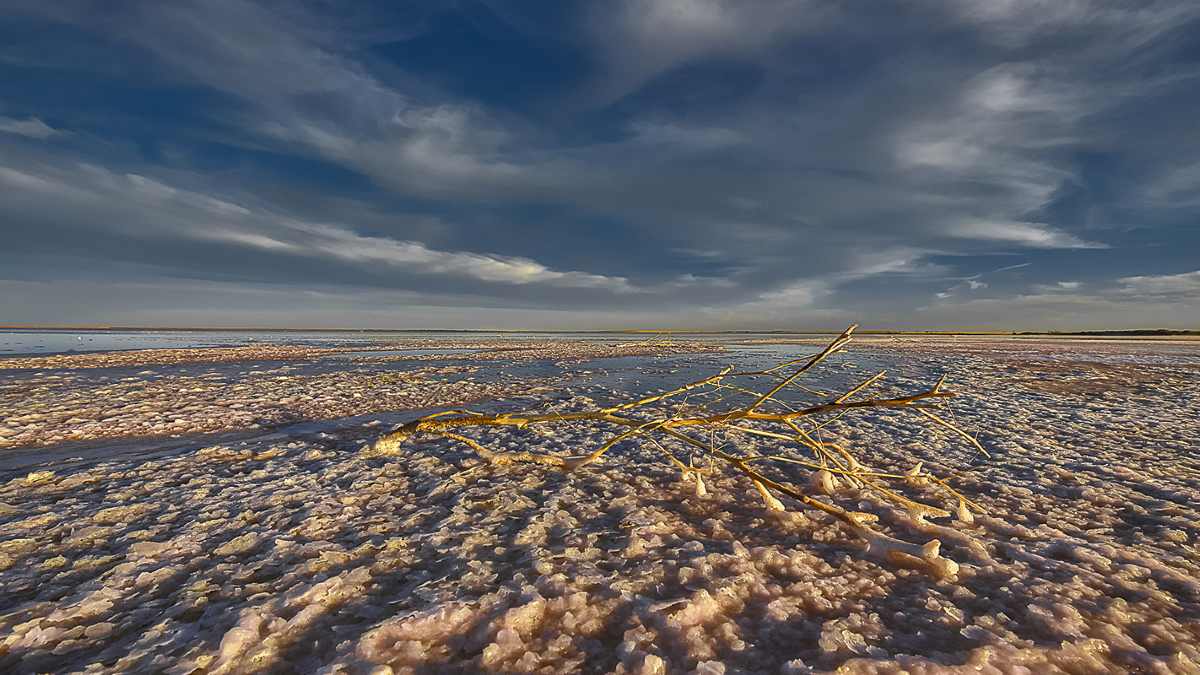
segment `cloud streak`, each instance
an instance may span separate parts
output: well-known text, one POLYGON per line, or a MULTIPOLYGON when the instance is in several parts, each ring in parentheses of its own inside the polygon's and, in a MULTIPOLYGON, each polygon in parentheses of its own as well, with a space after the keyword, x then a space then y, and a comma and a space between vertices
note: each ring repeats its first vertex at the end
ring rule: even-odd
POLYGON ((1013 244, 1032 248, 1063 249, 1101 249, 1109 247, 1103 243, 1086 241, 1070 234, 1041 223, 993 222, 966 222, 951 228, 948 234, 955 237, 1013 244))
POLYGON ((144 176, 133 174, 118 175, 96 166, 84 166, 73 172, 56 175, 40 175, 0 166, 0 185, 55 200, 68 207, 56 217, 61 220, 91 214, 123 223, 134 236, 152 236, 221 242, 281 255, 330 258, 354 264, 402 268, 419 274, 466 277, 484 282, 516 285, 543 284, 568 288, 593 288, 619 293, 637 292, 627 279, 575 271, 557 271, 531 259, 470 252, 433 250, 420 242, 357 234, 341 225, 307 222, 276 213, 257 211, 213 196, 173 187, 144 176), (142 229, 137 222, 150 217, 142 229))
POLYGON ((1129 295, 1167 298, 1176 297, 1200 300, 1200 270, 1182 273, 1165 275, 1143 275, 1119 278, 1120 292, 1129 295))
POLYGON ((37 117, 31 117, 24 119, 17 119, 6 117, 0 117, 0 133, 11 134, 39 140, 43 140, 61 135, 66 132, 51 127, 37 117))

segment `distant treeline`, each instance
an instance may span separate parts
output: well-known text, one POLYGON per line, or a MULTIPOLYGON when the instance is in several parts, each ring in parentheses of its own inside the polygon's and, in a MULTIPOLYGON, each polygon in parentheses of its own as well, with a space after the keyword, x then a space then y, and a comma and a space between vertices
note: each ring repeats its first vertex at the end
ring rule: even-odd
POLYGON ((1062 331, 1035 332, 1031 331, 1016 333, 1020 335, 1052 335, 1075 336, 1200 336, 1200 330, 1151 329, 1133 329, 1129 330, 1108 330, 1074 331, 1070 332, 1062 331))

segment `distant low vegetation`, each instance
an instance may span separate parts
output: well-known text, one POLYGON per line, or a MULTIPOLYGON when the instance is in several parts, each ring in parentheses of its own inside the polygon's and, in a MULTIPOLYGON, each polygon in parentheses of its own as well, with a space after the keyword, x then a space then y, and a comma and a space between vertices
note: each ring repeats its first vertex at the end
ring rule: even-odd
POLYGON ((1035 332, 1029 331, 1016 334, 1021 335, 1035 335, 1039 334, 1052 335, 1093 336, 1127 336, 1131 337, 1142 336, 1200 336, 1200 330, 1151 329, 1131 329, 1129 330, 1110 330, 1076 331, 1067 332, 1061 331, 1035 332))

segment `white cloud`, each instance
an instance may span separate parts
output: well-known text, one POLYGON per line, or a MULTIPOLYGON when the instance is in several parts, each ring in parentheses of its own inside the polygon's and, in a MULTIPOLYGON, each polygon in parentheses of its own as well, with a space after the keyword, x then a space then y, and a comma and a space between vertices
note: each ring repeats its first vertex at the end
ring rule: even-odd
POLYGON ((940 213, 934 216, 935 225, 958 237, 1010 243, 1039 248, 1102 248, 1100 244, 1083 240, 1040 223, 1025 222, 1026 215, 1045 207, 1063 185, 1075 180, 1076 167, 1061 160, 1059 151, 1083 143, 1079 118, 1103 107, 1103 102, 1089 100, 1088 90, 1061 67, 1044 66, 1035 61, 997 64, 953 83, 952 94, 943 106, 928 109, 893 132, 893 156, 897 166, 931 194, 943 194, 949 184, 961 189, 961 198, 948 193, 940 213))
POLYGON ((1200 299, 1200 270, 1190 272, 1168 275, 1149 275, 1124 277, 1117 280, 1120 285, 1119 291, 1125 294, 1143 296, 1182 296, 1200 299))
POLYGON ((891 246, 887 248, 871 252, 858 252, 851 256, 842 270, 831 277, 840 282, 855 281, 881 275, 903 275, 916 277, 921 276, 928 277, 943 274, 949 271, 943 266, 927 262, 927 257, 937 251, 909 246, 891 246))
POLYGON ((542 284, 555 287, 600 289, 616 293, 630 293, 639 291, 625 278, 568 270, 556 270, 529 258, 460 251, 443 251, 430 248, 421 242, 356 234, 349 226, 308 222, 260 209, 253 209, 199 192, 177 188, 142 175, 114 173, 100 167, 88 166, 42 175, 0 166, 0 182, 53 199, 46 207, 73 209, 74 216, 100 220, 109 227, 138 228, 138 222, 153 221, 144 225, 152 236, 223 242, 282 254, 330 258, 361 264, 387 266, 413 273, 468 278, 483 282, 519 285, 542 284))
POLYGON ((827 283, 817 280, 803 280, 791 282, 780 288, 762 293, 753 304, 764 309, 781 310, 809 307, 814 304, 815 300, 828 292, 829 288, 827 283))
POLYGON ((0 117, 0 132, 18 135, 41 140, 64 134, 65 132, 51 127, 35 116, 24 119, 18 119, 6 117, 0 117))
POLYGON ((599 103, 607 103, 622 97, 658 75, 694 59, 719 54, 746 54, 762 48, 786 36, 811 31, 825 24, 836 11, 827 5, 806 0, 758 0, 752 3, 733 0, 622 0, 598 5, 586 20, 605 69, 604 80, 598 85, 595 97, 599 103))
POLYGON ((964 104, 979 113, 1001 115, 1020 113, 1050 113, 1060 116, 1069 117, 1079 114, 1081 105, 1074 85, 1049 78, 1034 65, 1022 63, 1009 63, 994 67, 973 78, 967 85, 963 94, 964 104))
POLYGON ((1027 263, 1022 263, 1011 265, 1006 266, 992 270, 992 273, 996 273, 1015 270, 1024 268, 1029 267, 1032 263, 1025 262, 1027 263))
POLYGON ((254 248, 267 250, 295 252, 301 250, 296 245, 268 236, 261 234, 233 230, 219 229, 195 232, 197 238, 234 243, 254 248))
POLYGON ((299 245, 301 254, 332 257, 358 263, 379 264, 403 267, 430 274, 467 276, 482 281, 519 285, 544 284, 572 288, 598 288, 620 293, 628 293, 637 291, 625 278, 574 271, 557 271, 529 258, 500 256, 489 254, 434 250, 419 242, 360 235, 342 227, 291 221, 285 224, 286 229, 312 237, 299 245))
POLYGON ((1162 171, 1148 182, 1141 190, 1143 200, 1153 206, 1173 208, 1190 207, 1200 205, 1200 162, 1172 167, 1162 171))
POLYGON ((976 221, 960 223, 949 228, 946 234, 954 237, 987 241, 1009 243, 1032 248, 1059 249, 1094 249, 1107 248, 1106 244, 1083 240, 1071 234, 1041 223, 976 221))
POLYGON ((1082 282, 1074 281, 1058 281, 1058 282, 1047 284, 1038 284, 1033 286, 1033 290, 1040 294, 1071 293, 1078 291, 1083 288, 1082 282))
POLYGON ((897 150, 897 158, 903 166, 919 167, 924 166, 945 170, 957 170, 973 167, 984 153, 984 148, 974 141, 966 138, 914 138, 901 141, 897 150))
POLYGON ((839 308, 819 308, 820 301, 835 292, 840 286, 875 277, 887 275, 927 276, 945 272, 942 267, 930 264, 924 260, 931 251, 900 246, 867 253, 858 253, 849 257, 843 270, 820 277, 792 279, 772 289, 759 293, 757 297, 739 307, 747 317, 762 314, 770 315, 777 312, 820 309, 831 312, 830 316, 841 316, 844 312, 839 308))
MULTIPOLYGON (((387 187, 405 193, 495 194, 554 174, 510 158, 507 125, 477 105, 438 97, 425 88, 384 80, 346 49, 345 38, 328 17, 313 16, 297 5, 281 11, 266 4, 233 0, 228 2, 145 6, 137 10, 136 21, 114 12, 112 28, 121 38, 148 50, 173 75, 235 96, 248 103, 247 112, 229 122, 267 139, 286 152, 314 155, 364 174, 387 187)), ((74 17, 80 24, 94 21, 87 12, 74 17)))
POLYGON ((699 287, 722 288, 734 288, 738 285, 732 279, 724 277, 699 275, 689 273, 685 273, 675 277, 668 285, 676 287, 699 287))
POLYGON ((526 165, 510 161, 503 150, 508 135, 482 112, 472 107, 446 104, 430 106, 413 105, 398 97, 387 105, 401 107, 369 129, 356 129, 344 124, 298 117, 272 120, 261 125, 261 131, 276 140, 291 144, 300 144, 323 158, 367 175, 378 183, 403 193, 476 195, 503 193, 516 194, 531 185, 553 182, 554 176, 547 166, 536 162, 526 165))

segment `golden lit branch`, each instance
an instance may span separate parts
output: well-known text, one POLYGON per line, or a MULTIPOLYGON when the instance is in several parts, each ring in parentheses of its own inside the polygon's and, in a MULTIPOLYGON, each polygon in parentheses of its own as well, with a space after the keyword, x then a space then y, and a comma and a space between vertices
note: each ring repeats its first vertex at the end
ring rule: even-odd
POLYGON ((489 466, 529 463, 569 472, 601 461, 619 442, 648 440, 688 480, 694 481, 698 498, 708 494, 702 475, 713 471, 697 468, 691 458, 686 465, 660 441, 673 440, 689 446, 694 453, 745 477, 770 511, 786 509, 781 496, 834 517, 867 543, 866 555, 881 562, 921 569, 939 578, 955 576, 957 564, 941 556, 937 539, 920 546, 889 537, 869 527, 877 517, 844 508, 833 502, 842 488, 873 497, 906 511, 916 518, 947 517, 953 512, 903 494, 900 489, 926 487, 953 502, 948 504, 963 522, 971 523, 971 510, 982 509, 919 464, 907 470, 883 471, 872 468, 844 446, 813 437, 822 428, 856 410, 909 409, 965 440, 988 457, 978 439, 929 409, 955 394, 944 390, 944 377, 928 389, 893 397, 855 398, 885 378, 882 371, 838 395, 820 402, 799 403, 781 398, 786 391, 811 396, 818 392, 798 384, 798 379, 850 343, 855 326, 851 326, 818 353, 757 371, 734 371, 732 367, 674 389, 603 408, 565 413, 507 413, 492 415, 466 410, 444 411, 413 420, 378 439, 371 448, 377 454, 396 454, 414 437, 444 438, 465 445, 489 466), (461 431, 582 423, 606 425, 619 430, 610 439, 588 454, 569 456, 531 452, 496 452, 461 431), (774 445, 771 454, 736 454, 737 444, 717 446, 716 434, 729 438, 731 434, 748 442, 763 438, 774 445), (714 406, 744 396, 749 402, 717 411, 714 406), (770 379, 771 386, 762 392, 743 382, 770 379), (810 450, 813 459, 787 456, 788 450, 810 450), (788 469, 808 472, 803 478, 785 479, 788 469), (687 432, 694 429, 707 434, 707 444, 687 432), (798 422, 812 421, 807 431, 798 422))

